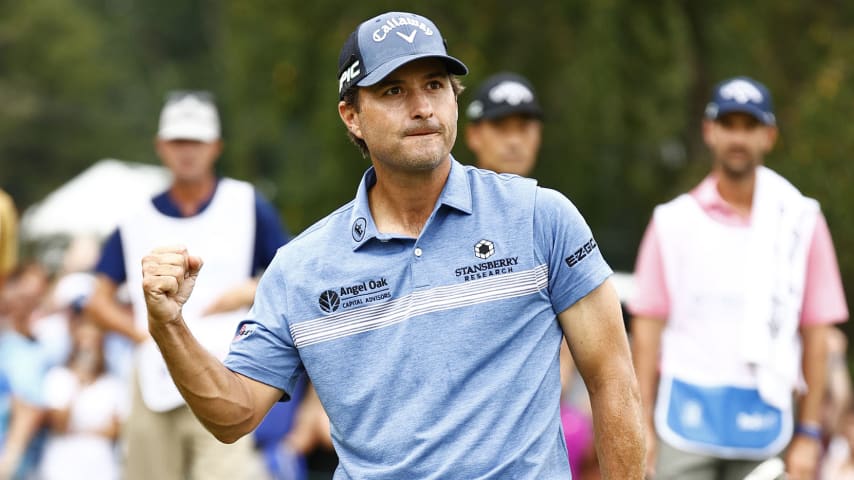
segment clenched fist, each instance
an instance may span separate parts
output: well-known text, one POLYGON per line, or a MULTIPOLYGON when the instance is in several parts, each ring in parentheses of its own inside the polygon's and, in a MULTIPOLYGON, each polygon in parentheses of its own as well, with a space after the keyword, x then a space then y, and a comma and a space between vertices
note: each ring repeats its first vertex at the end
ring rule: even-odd
POLYGON ((156 248, 142 260, 143 278, 142 285, 149 318, 149 326, 163 325, 180 319, 182 306, 187 302, 204 261, 199 257, 189 255, 186 248, 182 246, 156 248))

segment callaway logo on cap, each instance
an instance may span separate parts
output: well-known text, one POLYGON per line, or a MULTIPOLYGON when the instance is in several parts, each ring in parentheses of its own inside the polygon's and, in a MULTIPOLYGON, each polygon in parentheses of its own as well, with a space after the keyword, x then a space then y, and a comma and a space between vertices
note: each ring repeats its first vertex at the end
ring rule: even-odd
POLYGON ((415 14, 403 12, 389 12, 363 22, 347 39, 339 55, 338 84, 339 99, 343 98, 343 93, 353 86, 363 87, 376 84, 397 68, 416 59, 431 57, 442 59, 446 64, 449 72, 456 75, 464 75, 468 73, 467 67, 459 60, 447 54, 444 40, 433 22, 426 18, 415 14))
POLYGON ((718 84, 714 90, 713 97, 706 108, 705 114, 708 119, 715 120, 728 113, 737 112, 745 113, 753 116, 762 123, 768 125, 774 125, 776 121, 773 111, 773 105, 770 93, 763 84, 745 76, 741 76, 726 80, 718 84))

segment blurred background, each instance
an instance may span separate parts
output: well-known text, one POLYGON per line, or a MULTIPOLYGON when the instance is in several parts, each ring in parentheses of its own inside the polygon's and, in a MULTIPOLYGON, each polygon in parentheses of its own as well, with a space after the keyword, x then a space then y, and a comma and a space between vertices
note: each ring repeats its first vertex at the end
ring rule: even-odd
MULTIPOLYGON (((216 0, 0 0, 0 187, 11 194, 23 215, 24 253, 50 257, 76 227, 100 236, 104 227, 93 226, 105 207, 129 191, 118 169, 109 174, 115 189, 96 182, 82 186, 61 228, 35 227, 35 213, 50 194, 105 158, 157 166, 152 143, 165 92, 175 89, 213 90, 222 114, 225 148, 218 172, 254 182, 280 210, 287 228, 296 234, 352 197, 367 163, 348 142, 337 114, 337 57, 343 41, 359 22, 385 10, 409 10, 433 18, 447 40, 450 53, 465 61, 472 72, 463 83, 472 87, 497 70, 514 70, 532 79, 546 111, 543 149, 534 177, 572 198, 588 220, 613 268, 630 272, 643 230, 654 206, 693 186, 707 173, 710 163, 700 135, 701 116, 713 85, 723 78, 744 73, 767 84, 774 96, 782 138, 767 163, 821 203, 836 245, 849 303, 854 305, 854 217, 850 205, 854 144, 854 2, 839 0, 694 1, 576 0, 534 2, 434 0, 430 2, 246 0, 231 2, 216 0)), ((474 163, 460 136, 453 154, 464 163, 474 163)), ((156 168, 131 183, 159 187, 156 168)), ((461 113, 473 92, 466 90, 461 96, 461 113)))

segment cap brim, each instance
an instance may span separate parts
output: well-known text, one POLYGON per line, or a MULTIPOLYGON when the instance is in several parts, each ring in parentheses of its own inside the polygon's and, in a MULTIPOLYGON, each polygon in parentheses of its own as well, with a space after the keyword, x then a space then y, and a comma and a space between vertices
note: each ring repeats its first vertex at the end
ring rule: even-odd
POLYGON ((715 115, 714 119, 720 118, 721 116, 732 113, 744 113, 752 116, 764 124, 770 125, 774 125, 775 122, 773 114, 769 114, 757 106, 750 104, 739 104, 730 104, 719 106, 715 115))
POLYGON ((219 139, 219 133, 211 129, 201 128, 189 125, 181 126, 176 125, 172 127, 162 129, 157 133, 158 138, 168 141, 177 140, 189 140, 207 143, 213 142, 219 139))
POLYGON ((543 118, 543 111, 537 104, 530 104, 510 105, 501 105, 487 109, 485 109, 482 115, 475 120, 493 120, 515 115, 530 117, 542 120, 543 118))
POLYGON ((444 61, 447 67, 448 72, 455 75, 462 76, 468 74, 468 68, 459 60, 453 57, 445 55, 438 55, 430 53, 420 54, 408 55, 395 58, 381 65, 371 72, 355 85, 362 87, 374 85, 378 83, 395 70, 408 63, 417 60, 427 58, 436 58, 444 61))

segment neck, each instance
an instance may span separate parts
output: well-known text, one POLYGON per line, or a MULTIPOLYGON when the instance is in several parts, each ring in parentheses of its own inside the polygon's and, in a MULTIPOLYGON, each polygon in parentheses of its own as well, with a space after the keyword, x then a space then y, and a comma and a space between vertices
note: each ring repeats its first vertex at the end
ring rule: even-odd
POLYGON ((748 216, 751 212, 755 187, 756 171, 754 170, 743 175, 735 176, 727 173, 722 169, 717 169, 716 174, 718 180, 717 189, 722 198, 734 208, 737 212, 743 216, 748 216))
POLYGON ((172 200, 176 205, 183 216, 190 216, 197 213, 201 205, 209 199, 213 193, 216 185, 216 178, 212 173, 201 179, 189 181, 185 180, 175 180, 170 188, 169 195, 172 200))
POLYGON ((449 158, 434 169, 421 172, 405 172, 385 168, 374 162, 377 181, 368 193, 371 212, 379 232, 402 234, 417 239, 430 216, 449 175, 451 164, 449 158))

